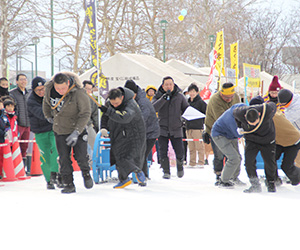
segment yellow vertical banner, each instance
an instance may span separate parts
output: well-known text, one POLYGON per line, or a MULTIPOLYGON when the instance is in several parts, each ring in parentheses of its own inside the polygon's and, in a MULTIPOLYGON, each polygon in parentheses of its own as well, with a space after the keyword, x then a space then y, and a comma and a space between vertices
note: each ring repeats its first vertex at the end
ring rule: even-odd
MULTIPOLYGON (((247 76, 248 82, 248 87, 260 87, 260 73, 261 69, 260 65, 254 65, 243 63, 244 76, 245 80, 247 76)), ((245 84, 246 86, 246 83, 245 84)))
POLYGON ((236 87, 238 84, 238 77, 239 73, 238 62, 238 42, 231 44, 230 47, 230 55, 231 65, 231 69, 234 69, 235 71, 236 81, 235 81, 236 83, 236 87))
POLYGON ((216 52, 217 50, 217 55, 216 68, 220 74, 221 71, 225 77, 225 66, 224 68, 225 63, 225 59, 224 38, 224 33, 222 29, 221 31, 217 32, 215 47, 216 52))

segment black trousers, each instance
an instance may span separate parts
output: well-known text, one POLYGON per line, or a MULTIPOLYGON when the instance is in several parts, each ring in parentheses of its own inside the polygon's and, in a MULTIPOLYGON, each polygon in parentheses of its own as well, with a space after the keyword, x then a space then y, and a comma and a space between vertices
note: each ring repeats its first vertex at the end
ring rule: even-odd
POLYGON ((283 152, 283 159, 281 164, 281 168, 289 179, 291 180, 292 184, 298 184, 300 181, 300 168, 298 168, 294 165, 294 161, 298 153, 298 147, 295 145, 287 147, 279 146, 281 145, 276 145, 276 160, 278 160, 281 156, 283 152))
POLYGON ((265 173, 267 181, 274 181, 275 179, 276 174, 277 170, 277 165, 275 159, 275 153, 276 147, 275 140, 273 143, 269 144, 260 144, 247 140, 245 140, 246 145, 245 148, 245 161, 246 171, 249 178, 250 179, 257 178, 256 156, 260 150, 264 163, 264 165, 265 173))
MULTIPOLYGON (((57 150, 59 155, 60 171, 64 184, 68 184, 73 182, 73 170, 71 158, 71 151, 72 147, 68 146, 66 143, 66 138, 70 135, 57 135, 55 132, 55 137, 57 150)), ((74 157, 78 164, 83 174, 89 172, 90 168, 88 163, 87 144, 87 133, 85 129, 79 136, 76 144, 73 148, 73 151, 74 157)))
POLYGON ((147 166, 148 156, 152 149, 156 141, 156 139, 147 139, 146 142, 146 146, 145 157, 143 165, 143 169, 142 170, 147 178, 148 176, 149 178, 148 174, 148 168, 147 166))
POLYGON ((172 136, 167 137, 161 136, 158 139, 159 143, 160 159, 162 160, 166 158, 168 158, 168 148, 169 138, 170 140, 176 155, 176 159, 183 161, 184 155, 184 150, 182 138, 175 138, 172 136))

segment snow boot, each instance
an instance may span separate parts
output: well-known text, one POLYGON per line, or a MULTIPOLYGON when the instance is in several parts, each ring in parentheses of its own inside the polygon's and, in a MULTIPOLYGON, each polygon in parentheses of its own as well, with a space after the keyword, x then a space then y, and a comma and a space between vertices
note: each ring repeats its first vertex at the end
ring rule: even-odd
POLYGON ((169 159, 168 157, 160 160, 161 164, 161 167, 163 170, 164 175, 163 176, 164 179, 170 179, 171 175, 170 174, 170 170, 169 159))
POLYGON ((61 193, 67 193, 67 194, 71 193, 75 193, 76 191, 74 183, 72 182, 73 183, 65 184, 64 183, 64 187, 61 191, 61 193))
POLYGON ((55 187, 53 183, 52 184, 50 180, 48 183, 47 181, 47 189, 51 190, 55 189, 55 187))
POLYGON ((228 182, 224 182, 221 180, 220 179, 220 184, 218 186, 219 188, 232 189, 234 188, 234 183, 230 181, 228 182))
POLYGON ((82 174, 83 175, 84 183, 85 188, 90 189, 93 187, 93 179, 91 177, 89 172, 82 174))
POLYGON ((258 178, 257 177, 255 178, 250 178, 250 181, 251 185, 249 189, 245 189, 244 192, 247 193, 258 193, 262 192, 261 184, 260 183, 258 178))
POLYGON ((267 181, 267 188, 268 192, 276 192, 275 181, 267 181))
POLYGON ((184 160, 176 159, 177 169, 177 174, 178 178, 182 178, 184 176, 183 161, 184 160))
POLYGON ((216 179, 215 186, 219 186, 221 182, 221 173, 216 173, 216 179))

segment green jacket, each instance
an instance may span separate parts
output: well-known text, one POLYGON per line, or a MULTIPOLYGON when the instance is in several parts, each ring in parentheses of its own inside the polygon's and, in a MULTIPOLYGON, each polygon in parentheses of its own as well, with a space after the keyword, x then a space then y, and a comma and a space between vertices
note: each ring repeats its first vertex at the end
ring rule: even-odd
POLYGON ((59 112, 55 109, 53 111, 50 101, 50 94, 51 90, 54 86, 54 82, 53 79, 45 84, 45 94, 43 102, 43 111, 46 118, 53 118, 53 131, 59 135, 71 134, 75 129, 82 133, 90 119, 91 114, 91 110, 89 98, 86 93, 81 82, 76 74, 69 72, 62 72, 69 77, 72 77, 75 87, 65 96, 64 100, 64 104, 59 112))
POLYGON ((220 90, 212 95, 208 103, 206 112, 205 123, 205 127, 206 125, 205 131, 209 134, 211 134, 211 130, 214 123, 225 111, 235 104, 240 102, 240 98, 239 98, 238 94, 235 93, 233 98, 231 102, 228 103, 223 100, 220 95, 220 90))

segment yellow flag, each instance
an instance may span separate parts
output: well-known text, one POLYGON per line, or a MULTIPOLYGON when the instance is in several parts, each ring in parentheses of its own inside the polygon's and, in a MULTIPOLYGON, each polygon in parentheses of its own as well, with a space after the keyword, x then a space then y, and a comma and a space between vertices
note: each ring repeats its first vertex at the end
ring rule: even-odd
POLYGON ((230 47, 230 53, 231 65, 231 69, 234 69, 235 70, 236 80, 236 87, 238 83, 239 68, 238 67, 238 42, 235 43, 231 44, 230 47))
MULTIPOLYGON (((254 65, 243 63, 244 73, 244 78, 248 77, 248 87, 260 87, 260 72, 261 70, 260 65, 254 65)), ((246 86, 246 81, 245 84, 246 86)))
POLYGON ((224 40, 224 36, 223 31, 222 29, 221 31, 217 32, 216 42, 215 45, 215 49, 217 52, 217 57, 216 68, 220 74, 221 70, 222 72, 225 77, 225 69, 224 65, 225 65, 224 61, 225 57, 224 40))

